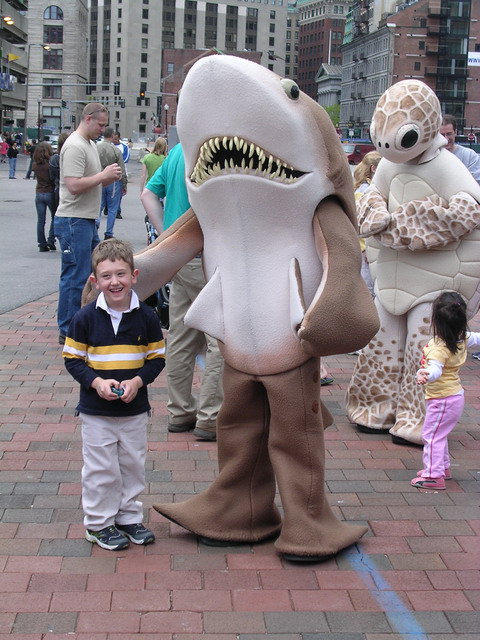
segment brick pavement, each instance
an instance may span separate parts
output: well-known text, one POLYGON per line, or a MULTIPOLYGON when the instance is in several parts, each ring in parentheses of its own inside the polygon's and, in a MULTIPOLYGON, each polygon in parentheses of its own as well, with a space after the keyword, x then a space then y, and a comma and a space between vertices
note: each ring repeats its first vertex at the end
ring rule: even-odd
MULTIPOLYGON (((31 640, 238 640, 396 640, 400 638, 474 640, 480 628, 480 564, 479 457, 480 363, 470 360, 463 370, 467 401, 464 416, 451 438, 454 477, 445 492, 421 492, 408 485, 413 472, 420 468, 421 449, 393 445, 387 435, 374 436, 357 434, 345 419, 343 398, 355 358, 347 355, 327 359, 328 369, 336 383, 323 389, 323 397, 337 421, 326 433, 328 499, 338 514, 346 520, 369 523, 370 531, 359 545, 324 563, 299 566, 281 560, 270 543, 218 549, 200 545, 194 536, 167 522, 149 508, 156 501, 181 500, 206 487, 216 473, 216 444, 197 442, 191 434, 166 434, 165 377, 163 373, 150 390, 155 413, 150 427, 147 471, 146 518, 158 537, 155 544, 114 553, 93 546, 84 539, 80 498, 81 447, 78 420, 72 415, 79 389, 63 368, 55 321, 56 295, 51 295, 0 316, 1 352, 0 397, 0 570, 0 639, 31 640)), ((479 330, 479 320, 471 325, 479 330)))

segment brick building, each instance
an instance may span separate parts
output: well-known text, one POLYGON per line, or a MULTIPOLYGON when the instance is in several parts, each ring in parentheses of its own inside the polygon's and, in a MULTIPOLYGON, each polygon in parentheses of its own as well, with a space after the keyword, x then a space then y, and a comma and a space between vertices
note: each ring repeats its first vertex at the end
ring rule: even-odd
POLYGON ((298 0, 297 5, 299 13, 299 44, 297 81, 302 91, 314 99, 317 99, 317 85, 315 78, 323 62, 331 65, 338 65, 342 63, 341 47, 344 35, 345 21, 351 2, 338 0, 298 0))
POLYGON ((472 78, 477 72, 468 67, 468 51, 471 34, 473 43, 479 40, 474 35, 479 23, 471 22, 471 4, 477 4, 474 12, 478 12, 478 2, 447 0, 411 0, 407 2, 391 2, 390 9, 373 19, 376 3, 371 0, 357 0, 352 6, 353 23, 351 39, 342 46, 343 57, 342 88, 340 124, 346 136, 352 131, 355 137, 368 137, 371 117, 378 98, 392 83, 408 78, 417 78, 429 85, 438 95, 444 113, 452 113, 457 117, 460 129, 468 125, 467 119, 474 109, 473 104, 467 105, 469 94, 467 87, 474 86, 472 97, 479 83, 472 78))

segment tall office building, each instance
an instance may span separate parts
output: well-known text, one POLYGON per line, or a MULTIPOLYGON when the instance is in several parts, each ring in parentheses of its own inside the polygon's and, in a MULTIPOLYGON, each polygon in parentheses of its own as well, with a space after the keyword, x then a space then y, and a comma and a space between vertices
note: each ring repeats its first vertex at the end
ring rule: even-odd
POLYGON ((88 11, 87 0, 52 0, 52 4, 39 0, 30 0, 27 13, 28 25, 28 81, 27 126, 32 129, 40 120, 40 128, 47 128, 57 134, 64 130, 74 130, 79 121, 80 115, 85 103, 87 76, 87 57, 88 11))
POLYGON ((28 7, 28 2, 19 0, 1 0, 0 21, 0 131, 10 130, 18 126, 23 126, 23 113, 19 112, 24 109, 26 93, 25 89, 27 48, 27 26, 26 11, 28 7), (20 117, 20 122, 17 121, 17 109, 20 117))
POLYGON ((477 67, 468 65, 468 53, 478 40, 478 7, 476 21, 472 20, 472 4, 479 4, 477 0, 400 0, 384 3, 385 12, 379 13, 377 0, 354 0, 349 18, 348 36, 342 49, 343 57, 341 106, 341 126, 344 130, 344 134, 363 137, 368 136, 371 119, 378 98, 392 83, 405 79, 414 78, 422 80, 435 91, 441 103, 442 111, 456 116, 460 130, 469 124, 480 125, 480 121, 472 123, 467 119, 473 117, 473 108, 467 109, 469 94, 479 96, 476 87, 480 79, 477 67))
POLYGON ((340 65, 342 60, 341 48, 344 36, 345 20, 352 0, 298 0, 297 5, 299 13, 299 37, 298 70, 297 78, 300 88, 312 98, 317 100, 317 84, 315 80, 320 68, 323 63, 330 65, 340 65))
POLYGON ((89 57, 89 80, 92 86, 91 96, 110 105, 111 123, 125 136, 134 138, 149 135, 152 130, 152 122, 162 122, 162 114, 158 112, 158 107, 167 104, 166 97, 161 104, 157 98, 163 90, 164 74, 171 75, 178 71, 172 50, 191 50, 191 57, 195 58, 207 49, 216 48, 226 53, 245 50, 262 53, 261 63, 281 75, 285 75, 286 33, 288 0, 215 0, 208 2, 201 0, 90 0, 89 57), (170 61, 166 69, 164 58, 170 61))

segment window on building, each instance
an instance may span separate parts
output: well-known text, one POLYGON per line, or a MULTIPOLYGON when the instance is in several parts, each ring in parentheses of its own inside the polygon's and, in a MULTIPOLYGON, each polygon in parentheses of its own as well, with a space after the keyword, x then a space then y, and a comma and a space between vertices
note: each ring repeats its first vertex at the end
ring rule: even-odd
POLYGON ((121 69, 120 67, 116 67, 116 76, 119 77, 120 77, 121 73, 121 69))
POLYGON ((63 25, 44 25, 43 34, 43 42, 51 44, 63 44, 63 25))
POLYGON ((116 55, 117 55, 117 62, 120 62, 121 60, 121 53, 119 50, 116 55))
POLYGON ((146 112, 140 112, 140 115, 139 116, 140 120, 144 120, 145 122, 146 118, 146 112))
POLYGON ((270 19, 275 19, 276 13, 274 10, 271 10, 270 13, 270 19))
POLYGON ((144 34, 148 34, 148 24, 142 24, 142 33, 144 34))
POLYGON ((148 54, 146 53, 141 53, 141 63, 148 63, 148 54))
POLYGON ((419 44, 419 50, 424 50, 425 48, 425 41, 419 41, 418 46, 419 44))
POLYGON ((55 49, 53 50, 43 51, 43 69, 56 69, 61 70, 63 67, 63 49, 55 49))
POLYGON ((51 5, 45 9, 43 16, 44 19, 49 20, 63 20, 63 12, 61 8, 55 5, 51 5))
POLYGON ((121 38, 117 38, 117 46, 119 49, 122 45, 122 43, 121 38))
POLYGON ((117 32, 120 33, 122 32, 122 23, 118 23, 117 26, 117 32))
POLYGON ((274 47, 275 45, 275 39, 274 37, 270 37, 269 40, 269 45, 270 47, 274 47))
POLYGON ((148 49, 148 39, 142 37, 141 44, 142 49, 148 49))
POLYGON ((270 33, 275 33, 275 25, 274 23, 270 23, 270 27, 269 29, 270 33))
POLYGON ((150 98, 148 97, 147 96, 144 100, 145 107, 149 107, 150 105, 150 98))
POLYGON ((146 78, 147 76, 147 68, 145 67, 141 67, 141 71, 140 75, 142 78, 146 78))
POLYGON ((149 10, 147 9, 143 9, 142 12, 142 19, 147 20, 149 19, 149 10))
POLYGON ((62 82, 60 78, 54 79, 45 78, 43 82, 43 99, 61 99, 62 95, 62 88, 61 84, 62 82))
POLYGON ((419 71, 421 68, 421 63, 419 62, 415 62, 414 65, 414 69, 415 71, 419 71))
POLYGON ((139 125, 139 133, 143 133, 143 135, 146 131, 146 124, 142 124, 144 123, 140 124, 139 125))
POLYGON ((174 63, 167 63, 167 74, 170 74, 174 72, 175 68, 175 67, 174 63))
POLYGON ((61 107, 42 106, 42 114, 44 121, 44 126, 50 128, 54 130, 60 130, 61 126, 61 107))
POLYGON ((120 117, 120 113, 119 111, 115 111, 115 119, 119 119, 120 117))

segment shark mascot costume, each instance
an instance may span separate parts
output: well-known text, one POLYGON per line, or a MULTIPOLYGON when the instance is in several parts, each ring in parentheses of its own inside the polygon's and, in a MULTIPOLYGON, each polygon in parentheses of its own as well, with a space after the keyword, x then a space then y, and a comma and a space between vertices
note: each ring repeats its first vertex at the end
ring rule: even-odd
POLYGON ((361 263, 351 176, 340 142, 325 111, 289 81, 254 63, 232 56, 211 56, 198 61, 190 70, 182 88, 177 121, 185 157, 186 179, 191 209, 134 260, 141 273, 136 288, 142 298, 156 289, 201 250, 207 283, 186 316, 186 323, 218 339, 225 361, 224 400, 217 422, 219 475, 206 491, 182 503, 153 505, 158 512, 201 537, 208 544, 252 543, 277 535, 276 550, 291 560, 313 560, 329 556, 357 541, 367 529, 338 521, 325 498, 323 430, 334 421, 320 400, 320 356, 351 351, 365 345, 378 330, 378 318, 371 298, 360 276, 361 263), (274 503, 277 482, 283 509, 283 519, 274 503))
POLYGON ((469 319, 478 311, 480 296, 480 187, 465 166, 450 152, 442 148, 447 142, 438 132, 442 119, 439 100, 431 89, 420 80, 404 80, 393 85, 379 98, 371 125, 371 138, 382 157, 371 185, 359 202, 359 227, 361 236, 367 238, 367 256, 375 283, 376 301, 381 327, 375 338, 359 356, 347 394, 347 411, 349 419, 363 432, 381 433, 389 430, 394 442, 422 444, 421 433, 424 415, 424 391, 416 382, 415 375, 420 363, 421 351, 430 334, 431 303, 443 290, 455 290, 466 299, 469 319))

